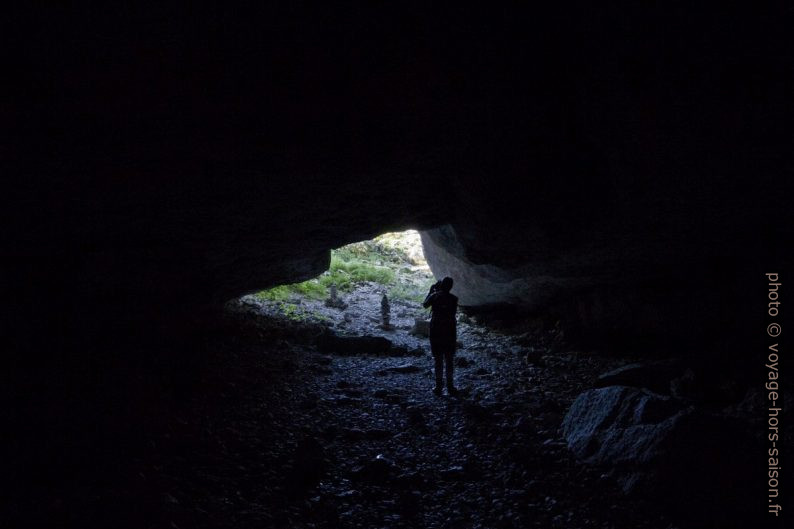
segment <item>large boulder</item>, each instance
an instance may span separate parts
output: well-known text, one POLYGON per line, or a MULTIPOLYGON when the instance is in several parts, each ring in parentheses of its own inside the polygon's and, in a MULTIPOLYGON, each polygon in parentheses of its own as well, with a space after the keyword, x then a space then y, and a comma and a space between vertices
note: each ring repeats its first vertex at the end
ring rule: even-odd
POLYGON ((710 515, 749 516, 752 511, 751 499, 763 493, 755 487, 761 483, 755 476, 755 454, 763 454, 763 447, 748 434, 748 425, 729 417, 705 412, 646 390, 622 386, 611 386, 586 391, 578 396, 568 411, 562 423, 562 430, 571 451, 583 463, 603 468, 613 474, 626 494, 641 494, 647 497, 655 497, 683 514, 698 517, 710 515))
MULTIPOLYGON (((674 401, 644 390, 622 386, 612 386, 582 393, 571 406, 562 423, 563 433, 572 452, 580 459, 590 464, 601 465, 605 464, 634 466, 639 463, 650 463, 662 456, 659 451, 665 437, 690 410, 685 410, 674 401)), ((636 479, 627 483, 634 487, 636 479)))

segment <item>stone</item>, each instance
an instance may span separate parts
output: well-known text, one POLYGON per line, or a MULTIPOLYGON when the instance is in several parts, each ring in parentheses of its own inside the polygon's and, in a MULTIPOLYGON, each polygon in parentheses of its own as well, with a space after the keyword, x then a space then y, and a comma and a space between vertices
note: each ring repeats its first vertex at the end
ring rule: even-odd
POLYGON ((375 373, 380 375, 384 374, 392 373, 399 374, 411 374, 421 372, 424 368, 411 364, 402 364, 402 365, 386 368, 378 371, 375 373))
POLYGON ((429 322, 422 318, 416 318, 413 327, 409 332, 412 336, 429 337, 429 322))
POLYGON ((343 500, 348 500, 356 498, 362 495, 359 490, 352 489, 342 491, 336 494, 336 498, 343 500))
POLYGON ((394 432, 386 429, 374 428, 364 431, 364 438, 371 440, 378 440, 378 441, 390 439, 394 436, 394 432))
POLYGON ((463 478, 465 474, 463 466, 459 465, 454 465, 439 471, 439 477, 444 480, 459 480, 463 478))
POLYGON ((393 357, 400 357, 411 356, 416 357, 424 355, 424 350, 420 348, 416 348, 410 349, 404 346, 393 346, 390 350, 388 356, 393 357))
MULTIPOLYGON (((664 420, 657 420, 654 424, 643 420, 643 413, 649 402, 670 401, 658 395, 637 389, 621 386, 613 386, 584 392, 579 395, 566 414, 562 424, 563 433, 572 452, 580 459, 592 464, 613 463, 618 462, 623 458, 632 461, 646 459, 652 447, 647 445, 654 443, 660 436, 655 435, 670 425, 660 423, 664 420)), ((671 405, 671 413, 663 419, 672 419, 681 408, 674 401, 671 405)), ((659 414, 654 414, 657 419, 659 414)))
POLYGON ((346 309, 348 305, 342 300, 338 296, 337 287, 332 284, 329 288, 329 298, 324 302, 325 306, 336 308, 342 310, 346 309))
POLYGON ((382 454, 378 454, 375 458, 368 461, 363 464, 356 467, 352 470, 351 474, 354 479, 367 481, 375 483, 383 483, 393 474, 398 471, 398 467, 389 459, 382 454))
POLYGON ((455 359, 455 366, 461 368, 468 368, 470 367, 475 364, 469 359, 467 357, 461 356, 456 356, 455 359))
POLYGON ((749 434, 750 425, 724 416, 710 413, 643 389, 623 386, 611 386, 586 391, 577 397, 563 420, 562 431, 569 449, 581 461, 587 464, 612 470, 625 493, 657 497, 671 508, 691 510, 705 517, 719 511, 719 516, 730 516, 751 508, 748 498, 761 491, 755 490, 753 451, 763 449, 749 434), (710 487, 702 487, 703 471, 711 472, 710 487))
POLYGON ((409 424, 414 425, 420 425, 424 423, 424 411, 421 407, 417 406, 408 406, 405 410, 407 414, 409 424))
POLYGON ((532 422, 528 417, 524 416, 519 416, 516 420, 512 426, 515 431, 526 434, 527 433, 531 433, 535 428, 532 422))
POLYGON ((353 398, 345 396, 339 396, 337 397, 325 397, 319 400, 323 403, 334 406, 356 406, 362 404, 363 400, 360 398, 353 398))
POLYGON ((361 440, 365 438, 365 433, 363 430, 356 428, 342 428, 339 433, 345 439, 349 441, 357 441, 361 440))
POLYGON ((527 363, 535 365, 541 367, 545 365, 545 361, 542 359, 545 353, 543 350, 530 347, 526 351, 525 359, 527 363))
POLYGON ((415 491, 420 494, 421 494, 418 489, 423 489, 426 485, 426 480, 422 473, 417 471, 410 472, 410 471, 401 474, 395 478, 395 483, 399 488, 410 491, 415 491))
POLYGON ((388 298, 386 294, 384 293, 381 299, 381 327, 385 329, 391 329, 390 318, 390 314, 391 310, 388 298))

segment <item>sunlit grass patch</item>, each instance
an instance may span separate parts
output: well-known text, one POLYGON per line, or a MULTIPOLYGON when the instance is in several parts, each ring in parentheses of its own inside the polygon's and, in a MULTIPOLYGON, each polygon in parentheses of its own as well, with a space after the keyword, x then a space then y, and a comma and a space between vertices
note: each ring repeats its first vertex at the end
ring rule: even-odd
POLYGON ((424 263, 418 233, 409 230, 408 232, 388 233, 379 236, 372 240, 353 243, 332 251, 329 269, 315 279, 293 284, 277 286, 257 293, 255 297, 262 301, 280 302, 289 300, 293 295, 319 300, 327 298, 329 294, 329 288, 333 285, 341 292, 351 292, 360 283, 371 282, 388 287, 387 295, 391 298, 414 302, 421 302, 426 289, 425 282, 429 283, 429 272, 417 272, 414 265, 417 261, 424 263))

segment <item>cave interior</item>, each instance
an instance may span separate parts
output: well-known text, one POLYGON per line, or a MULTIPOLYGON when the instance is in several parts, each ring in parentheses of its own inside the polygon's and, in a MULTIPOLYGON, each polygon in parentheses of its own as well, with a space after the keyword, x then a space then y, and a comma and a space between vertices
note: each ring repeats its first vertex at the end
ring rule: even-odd
MULTIPOLYGON (((792 58, 785 17, 728 7, 716 12, 676 3, 449 9, 419 4, 348 8, 275 2, 241 10, 219 7, 187 13, 175 7, 59 8, 26 17, 14 33, 14 96, 3 110, 13 148, 3 148, 2 308, 5 517, 9 526, 170 527, 726 527, 781 522, 767 512, 765 392, 770 291, 791 263, 790 187, 792 138, 785 120, 792 58), (425 258, 435 278, 454 277, 459 304, 458 396, 433 396, 429 342, 405 329, 353 333, 326 323, 294 320, 242 301, 267 288, 309 280, 329 270, 332 248, 406 229, 419 230, 425 258)), ((422 316, 418 302, 392 302, 394 319, 422 316)), ((790 412, 783 410, 781 432, 791 432, 790 412)))

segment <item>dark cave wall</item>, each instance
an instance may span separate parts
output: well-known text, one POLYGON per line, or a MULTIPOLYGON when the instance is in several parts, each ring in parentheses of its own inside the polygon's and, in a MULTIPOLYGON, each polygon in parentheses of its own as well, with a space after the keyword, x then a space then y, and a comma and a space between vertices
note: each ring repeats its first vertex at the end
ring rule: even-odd
MULTIPOLYGON (((438 254, 456 255, 465 268, 451 269, 466 292, 465 279, 486 270, 517 300, 538 309, 560 305, 597 328, 644 307, 644 320, 655 321, 651 304, 700 308, 686 292, 712 293, 714 304, 740 305, 740 299, 714 293, 728 280, 731 285, 789 262, 786 178, 791 172, 791 139, 781 119, 788 99, 784 74, 792 55, 775 45, 785 26, 770 13, 756 19, 734 10, 698 14, 684 6, 448 11, 425 6, 304 13, 301 8, 276 3, 251 12, 197 11, 189 16, 164 5, 154 12, 51 12, 19 41, 16 105, 6 110, 18 148, 3 163, 11 178, 5 196, 3 286, 10 339, 59 332, 81 337, 136 321, 158 320, 210 306, 250 291, 319 274, 328 264, 328 249, 394 229, 452 226, 455 233, 428 232, 438 254), (628 304, 625 292, 641 287, 650 294, 628 304), (682 301, 666 304, 663 293, 682 301)), ((493 287, 480 290, 473 303, 505 300, 493 287)))

